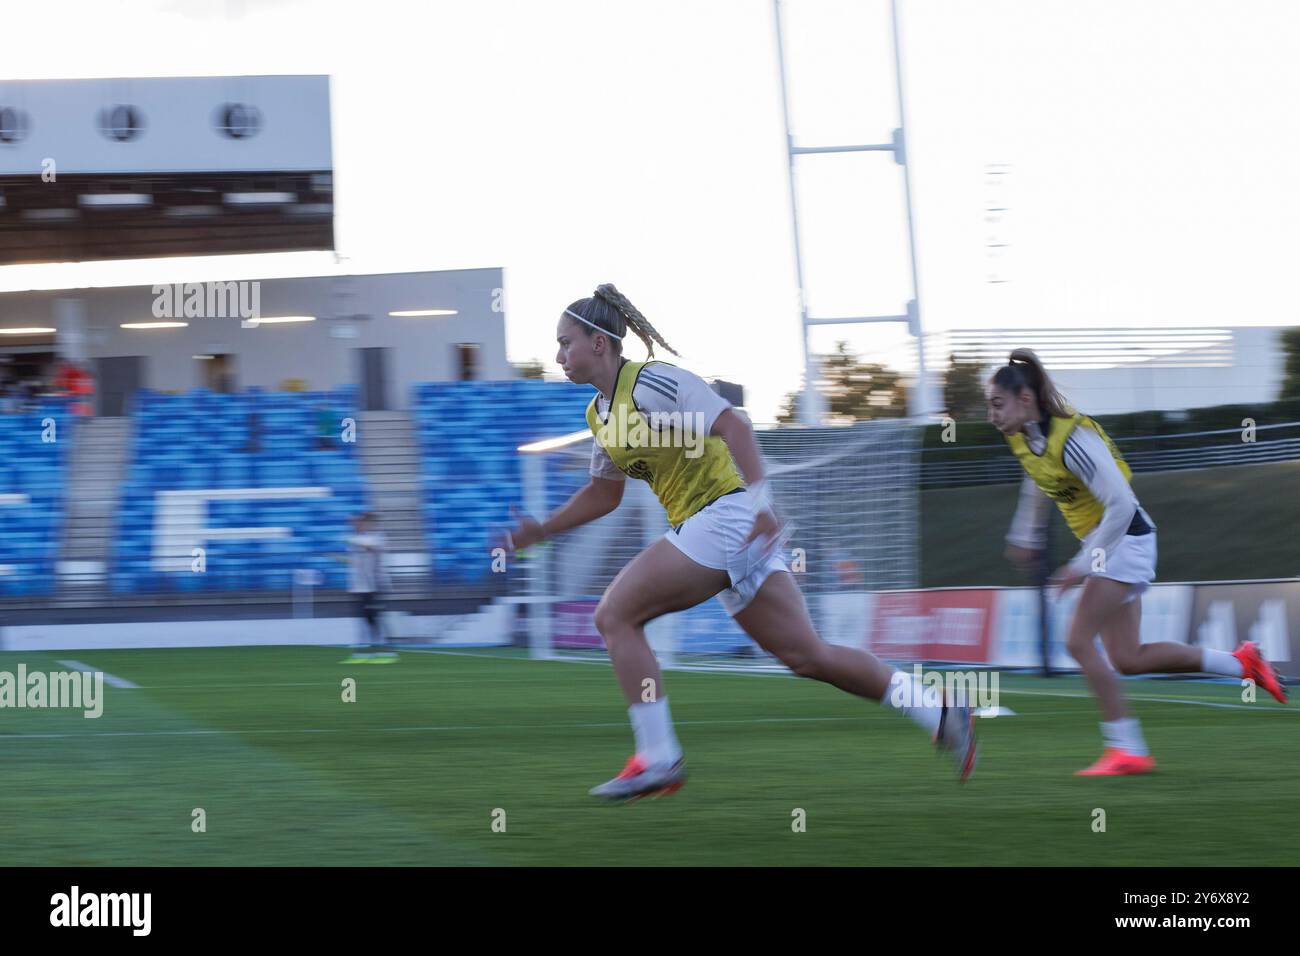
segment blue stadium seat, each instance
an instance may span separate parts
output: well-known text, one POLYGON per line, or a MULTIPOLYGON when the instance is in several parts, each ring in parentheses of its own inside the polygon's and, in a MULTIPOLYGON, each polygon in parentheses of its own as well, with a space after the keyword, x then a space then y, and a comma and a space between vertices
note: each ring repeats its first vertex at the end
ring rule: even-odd
POLYGON ((445 582, 482 582, 491 571, 484 548, 494 527, 506 521, 509 503, 522 501, 518 445, 579 430, 585 426, 584 411, 593 393, 590 386, 529 380, 419 383, 412 389, 412 412, 421 452, 425 524, 430 542, 435 579, 445 582))
POLYGON ((38 409, 24 413, 0 415, 0 494, 26 496, 26 499, 7 500, 0 504, 0 594, 10 597, 44 595, 53 592, 58 541, 63 524, 63 501, 65 470, 76 431, 76 419, 70 414, 68 400, 47 398, 38 409), (45 419, 53 419, 55 427, 52 433, 46 431, 45 419))
MULTIPOLYGON (((366 506, 367 494, 354 444, 342 444, 331 450, 316 450, 317 411, 322 407, 339 418, 356 416, 357 390, 350 386, 323 393, 270 393, 257 389, 232 396, 199 389, 183 395, 165 395, 145 389, 136 393, 134 457, 123 486, 109 579, 115 593, 181 592, 289 589, 294 569, 319 566, 321 548, 342 551, 351 515, 366 506), (283 539, 211 539, 204 544, 207 573, 156 569, 154 562, 154 523, 159 492, 189 489, 256 489, 323 486, 331 491, 326 497, 209 499, 204 528, 287 527, 291 536, 283 539)), ((341 584, 337 573, 331 585, 341 584)))

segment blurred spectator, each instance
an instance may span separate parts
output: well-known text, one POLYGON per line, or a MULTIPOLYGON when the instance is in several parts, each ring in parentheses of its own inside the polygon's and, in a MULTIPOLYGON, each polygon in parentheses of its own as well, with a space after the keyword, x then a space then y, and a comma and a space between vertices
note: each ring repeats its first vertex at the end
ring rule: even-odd
POLYGON ((247 453, 256 453, 261 451, 261 432, 260 415, 255 408, 248 413, 247 442, 242 450, 247 453))
MULTIPOLYGON (((354 534, 348 538, 349 590, 357 599, 358 610, 365 623, 368 645, 372 651, 387 644, 380 618, 382 594, 392 587, 384 561, 385 551, 385 537, 375 529, 375 515, 371 512, 363 512, 353 519, 354 534)), ((391 657, 395 656, 388 652, 373 656, 391 657)))
POLYGON ((80 364, 69 360, 65 360, 58 365, 52 385, 54 395, 71 397, 72 401, 71 409, 74 415, 91 415, 94 390, 94 382, 92 374, 80 364))
POLYGON ((25 413, 31 411, 36 405, 36 399, 40 391, 40 380, 30 379, 21 381, 14 379, 8 384, 8 394, 12 401, 12 406, 15 413, 25 413))
POLYGON ((317 423, 317 430, 316 445, 318 450, 332 450, 338 447, 335 431, 333 414, 323 405, 318 405, 316 413, 317 423))
POLYGON ((21 395, 19 384, 11 379, 6 379, 0 387, 0 409, 6 414, 13 414, 19 412, 21 395))

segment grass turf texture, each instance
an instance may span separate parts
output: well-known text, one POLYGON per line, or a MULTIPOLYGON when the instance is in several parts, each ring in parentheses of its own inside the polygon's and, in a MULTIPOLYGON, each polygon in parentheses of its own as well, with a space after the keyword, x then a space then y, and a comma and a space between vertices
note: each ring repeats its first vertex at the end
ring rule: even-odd
MULTIPOLYGON (((585 792, 620 769, 632 746, 625 710, 608 666, 532 661, 513 655, 405 654, 389 667, 343 666, 346 650, 335 647, 78 651, 79 660, 140 685, 138 689, 105 688, 104 716, 91 720, 72 710, 0 710, 0 845, 6 865, 313 865, 358 864, 731 865, 1237 865, 1279 863, 1277 834, 1289 831, 1300 766, 1295 759, 1300 713, 1266 699, 1242 709, 1144 701, 1134 704, 1160 766, 1157 775, 1085 780, 1071 775, 1101 752, 1094 707, 1079 679, 1003 676, 1001 701, 1019 716, 978 721, 983 750, 975 777, 963 787, 916 726, 893 713, 820 684, 779 676, 671 672, 665 679, 693 778, 677 796, 606 806, 585 792), (340 700, 345 676, 357 680, 356 703, 340 700), (192 810, 205 809, 207 832, 191 832, 192 810), (1106 833, 1092 831, 1094 807, 1106 810, 1106 833), (807 832, 791 831, 795 808, 806 811, 807 832), (506 832, 490 829, 496 808, 506 811, 506 832)), ((1130 695, 1240 704, 1240 690, 1221 683, 1126 681, 1130 695)), ((56 670, 62 654, 0 653, 0 670, 56 670)))

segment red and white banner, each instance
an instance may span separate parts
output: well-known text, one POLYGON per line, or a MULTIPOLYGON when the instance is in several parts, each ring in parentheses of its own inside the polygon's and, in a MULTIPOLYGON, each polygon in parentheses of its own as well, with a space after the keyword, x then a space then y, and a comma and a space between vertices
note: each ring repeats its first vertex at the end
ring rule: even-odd
POLYGON ((988 664, 990 657, 990 633, 997 591, 993 589, 946 590, 885 592, 877 595, 869 628, 868 648, 877 655, 889 659, 938 660, 988 664))
MULTIPOLYGON (((956 662, 1011 668, 1042 666, 1039 592, 1034 587, 918 590, 881 592, 841 592, 814 596, 809 602, 819 634, 828 642, 866 648, 886 660, 956 662)), ((1243 640, 1256 640, 1264 656, 1288 676, 1300 677, 1300 580, 1283 581, 1153 585, 1141 598, 1141 643, 1167 641, 1232 651, 1243 640)), ((594 625, 595 600, 556 603, 552 636, 555 647, 600 649, 604 644, 594 625)), ((1050 593, 1047 605, 1050 622, 1052 668, 1066 670, 1078 667, 1065 646, 1080 588, 1050 593)), ((681 629, 676 635, 677 650, 718 651, 726 642, 713 632, 725 629, 743 646, 746 637, 715 609, 717 621, 704 615, 692 631, 685 616, 673 615, 681 629)))
POLYGON ((594 617, 597 600, 583 600, 581 601, 560 602, 555 605, 552 627, 552 643, 554 647, 565 649, 603 649, 604 645, 602 638, 595 626, 594 617))

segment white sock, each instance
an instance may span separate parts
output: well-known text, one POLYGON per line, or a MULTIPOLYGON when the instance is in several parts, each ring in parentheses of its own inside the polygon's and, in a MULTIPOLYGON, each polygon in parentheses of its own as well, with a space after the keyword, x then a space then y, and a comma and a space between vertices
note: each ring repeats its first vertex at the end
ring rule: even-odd
POLYGON ((942 710, 942 691, 936 694, 932 690, 930 697, 939 699, 926 701, 924 685, 913 675, 897 669, 892 676, 881 703, 899 711, 925 729, 932 735, 937 732, 942 710))
POLYGON ((1202 654, 1202 671, 1207 673, 1239 678, 1243 676, 1243 668, 1241 662, 1229 652, 1204 647, 1202 654))
POLYGON ((1149 752, 1141 730, 1139 720, 1131 717, 1109 722, 1101 722, 1103 738, 1107 747, 1119 748, 1138 756, 1148 756, 1149 752))
POLYGON ((673 729, 667 697, 651 703, 632 704, 629 709, 636 745, 636 752, 650 764, 673 763, 682 757, 682 750, 673 729))

